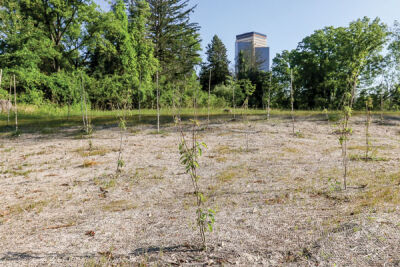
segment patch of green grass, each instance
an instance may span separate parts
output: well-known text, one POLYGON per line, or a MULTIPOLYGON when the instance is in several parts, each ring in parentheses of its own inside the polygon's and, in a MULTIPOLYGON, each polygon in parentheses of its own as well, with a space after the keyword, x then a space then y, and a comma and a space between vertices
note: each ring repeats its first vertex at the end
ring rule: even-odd
POLYGON ((365 158, 365 154, 350 154, 349 157, 350 160, 353 161, 361 161, 370 162, 385 161, 389 161, 389 159, 387 158, 381 157, 375 156, 377 155, 372 155, 367 158, 365 158))
POLYGON ((104 189, 109 189, 115 187, 117 183, 117 180, 114 178, 107 179, 103 179, 95 178, 94 181, 94 183, 98 186, 102 187, 104 189))

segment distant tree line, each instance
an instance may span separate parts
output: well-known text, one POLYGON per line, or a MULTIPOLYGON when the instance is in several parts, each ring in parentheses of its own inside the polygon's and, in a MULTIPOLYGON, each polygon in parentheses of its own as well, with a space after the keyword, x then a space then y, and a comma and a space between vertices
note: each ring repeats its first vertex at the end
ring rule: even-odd
POLYGON ((189 0, 112 0, 110 11, 104 12, 91 0, 73 0, 69 1, 55 0, 3 0, 0 6, 0 67, 3 71, 3 81, 0 90, 0 98, 6 98, 8 92, 7 87, 11 78, 15 73, 19 101, 34 104, 53 103, 59 105, 74 105, 80 102, 84 93, 93 108, 110 109, 125 107, 136 108, 155 108, 158 102, 164 107, 192 107, 195 97, 197 106, 205 106, 209 103, 215 107, 241 106, 245 104, 253 108, 265 108, 268 101, 273 108, 290 108, 290 84, 293 84, 295 109, 340 109, 344 94, 349 91, 352 95, 351 104, 356 108, 362 108, 367 97, 371 96, 375 107, 383 106, 387 109, 398 109, 400 102, 400 25, 396 21, 391 29, 377 18, 373 20, 365 17, 352 22, 346 27, 326 27, 304 38, 295 49, 276 54, 270 72, 259 71, 257 60, 248 59, 244 51, 240 53, 234 70, 230 69, 231 63, 227 57, 227 48, 216 34, 206 48, 206 60, 201 63, 199 25, 191 21, 190 15, 195 11, 195 6, 189 6, 189 0))

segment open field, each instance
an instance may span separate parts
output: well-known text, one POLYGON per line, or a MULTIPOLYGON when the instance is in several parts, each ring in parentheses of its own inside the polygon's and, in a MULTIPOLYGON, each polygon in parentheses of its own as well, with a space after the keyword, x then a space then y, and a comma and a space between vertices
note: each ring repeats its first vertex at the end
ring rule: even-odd
POLYGON ((200 184, 205 194, 207 205, 217 210, 215 232, 207 234, 208 252, 197 250, 198 235, 194 220, 195 201, 190 180, 179 161, 178 145, 179 133, 165 113, 161 133, 156 135, 154 114, 147 114, 140 125, 131 120, 123 142, 123 157, 125 164, 119 177, 115 176, 119 145, 119 131, 115 115, 100 114, 93 121, 95 130, 91 137, 82 136, 78 125, 79 116, 75 114, 69 125, 62 116, 38 122, 32 116, 21 117, 22 136, 11 139, 2 114, 0 145, 0 266, 7 266, 83 266, 96 266, 141 264, 145 266, 191 265, 238 265, 307 266, 400 266, 400 134, 400 116, 386 113, 385 123, 379 123, 377 115, 370 129, 373 160, 367 162, 358 159, 365 149, 364 117, 359 115, 351 119, 353 134, 349 140, 350 168, 347 191, 341 190, 342 174, 341 151, 337 137, 323 115, 312 112, 297 113, 296 128, 301 134, 291 135, 291 123, 287 113, 274 112, 271 120, 266 121, 262 112, 250 115, 250 129, 239 121, 229 121, 233 114, 215 114, 208 128, 204 120, 199 133, 199 139, 207 144, 208 148, 200 159, 200 184), (250 132, 248 150, 244 132, 250 132))

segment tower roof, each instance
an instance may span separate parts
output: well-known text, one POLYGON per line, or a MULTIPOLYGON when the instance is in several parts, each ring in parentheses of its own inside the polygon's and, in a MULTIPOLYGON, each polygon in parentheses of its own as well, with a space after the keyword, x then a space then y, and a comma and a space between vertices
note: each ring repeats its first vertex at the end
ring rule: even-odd
POLYGON ((241 39, 250 37, 256 35, 260 35, 258 36, 265 37, 266 39, 267 35, 257 32, 252 31, 254 32, 249 32, 238 35, 236 35, 236 39, 241 39))

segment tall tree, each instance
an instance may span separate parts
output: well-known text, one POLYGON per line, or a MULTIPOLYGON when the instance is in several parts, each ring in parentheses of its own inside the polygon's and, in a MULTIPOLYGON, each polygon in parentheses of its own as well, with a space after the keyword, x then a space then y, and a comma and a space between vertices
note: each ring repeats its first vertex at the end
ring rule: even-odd
POLYGON ((207 63, 203 64, 200 75, 200 80, 203 90, 208 90, 209 82, 211 86, 211 91, 216 85, 221 84, 226 82, 230 74, 229 70, 229 66, 230 62, 227 57, 227 50, 225 46, 218 36, 215 34, 210 44, 208 44, 206 53, 207 57, 207 63), (210 75, 211 71, 211 82, 209 81, 210 75))
POLYGON ((150 33, 148 25, 150 14, 150 8, 146 0, 131 0, 129 7, 130 29, 132 39, 135 43, 137 63, 137 69, 139 77, 139 83, 137 93, 137 100, 139 109, 140 109, 140 105, 143 99, 150 95, 150 90, 152 87, 152 79, 157 67, 157 61, 154 56, 154 50, 152 42, 148 37, 150 33))
POLYGON ((154 44, 154 57, 159 60, 161 74, 168 76, 169 80, 173 80, 183 74, 189 75, 193 70, 194 66, 200 62, 199 52, 200 48, 199 28, 198 24, 190 21, 190 14, 193 13, 196 6, 188 7, 189 0, 147 0, 150 6, 151 14, 148 22, 150 27, 150 36, 154 44))
POLYGON ((137 86, 139 79, 136 45, 137 44, 129 30, 128 18, 123 0, 116 0, 112 5, 111 11, 103 14, 101 22, 97 25, 92 25, 97 28, 92 31, 97 31, 96 37, 96 41, 90 49, 90 74, 97 79, 98 84, 94 90, 92 95, 97 104, 101 107, 105 108, 104 104, 108 102, 106 107, 111 108, 118 106, 121 107, 121 103, 125 101, 131 102, 131 97, 135 86, 137 86))
POLYGON ((339 47, 340 55, 340 59, 344 64, 344 72, 346 73, 346 77, 352 97, 351 98, 350 106, 352 106, 357 93, 357 87, 360 81, 360 76, 362 73, 369 65, 374 63, 374 58, 382 49, 387 40, 388 33, 386 25, 381 22, 379 18, 372 20, 366 17, 363 18, 351 23, 339 40, 340 40, 341 44, 339 47))
POLYGON ((0 12, 0 57, 0 64, 10 72, 15 73, 18 81, 17 91, 26 93, 26 101, 33 102, 37 101, 31 101, 43 96, 55 102, 62 103, 66 101, 65 96, 71 88, 62 91, 69 86, 54 89, 53 84, 71 84, 67 75, 63 75, 62 72, 69 72, 83 65, 86 47, 92 38, 87 31, 85 26, 97 20, 99 13, 93 0, 74 0, 70 1, 50 0, 22 0, 18 1, 4 0, 1 5, 0 12))
MULTIPOLYGON (((295 69, 294 76, 295 97, 300 108, 339 108, 343 103, 343 98, 346 92, 351 93, 350 107, 353 103, 358 94, 357 89, 360 85, 368 85, 369 81, 374 73, 379 56, 387 39, 387 27, 378 19, 372 20, 366 17, 350 23, 348 27, 327 27, 321 30, 317 30, 311 35, 304 38, 299 44, 296 50, 291 51, 287 53, 292 68, 295 69)), ((279 77, 285 77, 282 84, 287 84, 287 63, 283 54, 277 56, 274 60, 274 72, 279 77)))

